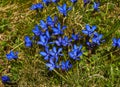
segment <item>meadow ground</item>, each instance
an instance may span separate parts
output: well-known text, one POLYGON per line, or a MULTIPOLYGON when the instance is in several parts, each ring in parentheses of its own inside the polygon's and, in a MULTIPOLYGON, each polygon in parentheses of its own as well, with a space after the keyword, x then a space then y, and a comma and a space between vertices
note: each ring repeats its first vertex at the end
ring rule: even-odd
MULTIPOLYGON (((25 87, 60 87, 120 87, 120 48, 113 49, 112 46, 112 39, 113 37, 120 38, 120 1, 118 0, 101 0, 100 3, 100 7, 98 12, 93 12, 92 3, 94 0, 89 4, 85 7, 83 7, 83 0, 78 0, 78 1, 75 5, 71 11, 69 11, 68 16, 63 19, 61 14, 59 14, 55 4, 51 4, 47 7, 39 14, 36 13, 36 11, 31 11, 30 8, 32 4, 39 2, 41 2, 41 0, 1 0, 0 3, 0 77, 4 75, 8 75, 10 78, 14 86, 25 87), (65 31, 65 35, 69 36, 68 32, 71 33, 74 28, 76 33, 79 32, 81 33, 81 30, 85 29, 86 24, 94 25, 98 26, 96 31, 102 34, 103 34, 103 38, 106 41, 96 48, 94 53, 89 56, 85 56, 90 53, 86 52, 86 48, 83 48, 84 52, 82 57, 80 61, 77 61, 75 65, 74 63, 72 70, 71 68, 68 72, 60 72, 54 71, 50 72, 46 67, 44 63, 43 59, 44 58, 39 55, 40 47, 35 45, 33 48, 26 48, 24 45, 24 36, 28 35, 32 37, 33 35, 32 30, 36 24, 39 24, 40 19, 45 20, 47 16, 49 16, 53 17, 56 13, 58 16, 60 20, 63 24, 67 25, 67 29, 65 31), (7 61, 6 54, 10 52, 10 50, 17 51, 19 52, 18 56, 18 60, 7 61)), ((60 0, 60 6, 63 3, 67 3, 68 7, 72 5, 69 0, 66 2, 64 0, 60 0)), ((11 85, 5 84, 3 84, 1 80, 0 81, 0 87, 4 87, 4 85, 9 87, 11 87, 11 85)))

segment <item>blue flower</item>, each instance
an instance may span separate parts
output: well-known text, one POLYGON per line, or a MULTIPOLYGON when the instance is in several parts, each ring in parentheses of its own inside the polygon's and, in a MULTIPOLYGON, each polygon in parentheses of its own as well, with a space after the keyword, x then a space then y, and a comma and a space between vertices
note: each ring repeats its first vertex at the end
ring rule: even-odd
POLYGON ((50 72, 51 71, 55 69, 56 68, 56 64, 54 62, 52 58, 50 58, 50 62, 45 64, 47 65, 45 66, 49 67, 50 72))
POLYGON ((60 37, 59 36, 58 40, 55 41, 55 44, 58 46, 62 46, 62 38, 60 37))
POLYGON ((17 59, 18 57, 18 52, 9 51, 11 52, 8 54, 6 54, 7 59, 9 60, 13 59, 17 59))
POLYGON ((57 3, 61 0, 52 0, 53 3, 57 3))
POLYGON ((62 70, 63 70, 66 71, 64 70, 68 71, 68 69, 72 68, 72 63, 71 65, 69 60, 65 61, 66 62, 62 61, 60 66, 62 70))
POLYGON ((97 27, 95 26, 90 27, 90 25, 86 24, 85 29, 86 27, 86 30, 82 30, 82 33, 87 34, 85 35, 92 36, 90 35, 94 34, 94 32, 97 27))
POLYGON ((48 38, 46 36, 42 35, 40 35, 40 40, 36 43, 39 44, 45 47, 48 45, 48 38))
POLYGON ((70 40, 67 36, 63 36, 65 37, 62 39, 62 44, 63 46, 67 46, 71 44, 69 43, 73 40, 71 38, 70 40))
POLYGON ((78 48, 75 44, 72 50, 72 51, 69 52, 70 59, 71 58, 75 60, 80 60, 80 56, 82 55, 82 51, 81 50, 82 46, 80 45, 78 48))
POLYGON ((81 38, 79 34, 80 33, 76 34, 72 34, 71 36, 71 39, 75 40, 75 41, 80 39, 81 38))
POLYGON ((43 7, 42 3, 36 3, 38 4, 33 4, 30 9, 33 10, 37 10, 38 9, 42 10, 43 8, 43 7))
POLYGON ((67 12, 73 8, 71 7, 67 8, 66 4, 61 5, 63 6, 58 6, 58 9, 61 14, 63 14, 63 16, 67 16, 67 12))
POLYGON ((52 29, 53 31, 53 35, 60 35, 58 34, 62 35, 63 34, 63 30, 67 28, 68 27, 64 26, 61 28, 60 22, 59 24, 58 22, 57 27, 53 27, 52 29))
POLYGON ((31 41, 29 36, 25 36, 24 40, 25 42, 25 46, 27 47, 31 47, 32 45, 32 41, 31 41))
POLYGON ((38 25, 36 25, 34 29, 31 31, 37 36, 38 36, 42 34, 42 31, 40 30, 38 25))
POLYGON ((112 46, 117 47, 119 47, 120 49, 120 37, 119 39, 113 38, 112 41, 113 42, 112 46))
POLYGON ((105 40, 101 40, 103 36, 102 34, 97 34, 99 33, 95 32, 93 38, 92 37, 92 42, 98 45, 101 45, 99 44, 105 40))
POLYGON ((49 49, 48 47, 45 47, 45 51, 41 51, 40 53, 44 58, 45 60, 49 60, 50 56, 49 49))
POLYGON ((70 45, 70 41, 71 43, 72 39, 70 39, 66 36, 64 36, 64 38, 59 37, 58 40, 57 39, 54 43, 58 46, 66 46, 70 45))
POLYGON ((8 54, 6 54, 7 59, 9 60, 13 59, 17 59, 18 57, 18 52, 9 51, 11 52, 8 54))
POLYGON ((47 68, 48 66, 50 71, 51 71, 55 69, 56 68, 60 68, 60 66, 55 62, 53 57, 51 57, 48 64, 47 62, 46 64, 47 68))
POLYGON ((1 77, 3 83, 9 83, 10 82, 10 78, 7 76, 5 75, 1 77))
POLYGON ((94 3, 93 7, 95 11, 98 11, 100 3, 98 2, 94 2, 94 3))
POLYGON ((54 57, 54 61, 57 62, 58 60, 58 56, 63 56, 63 54, 61 54, 62 48, 58 48, 58 51, 56 47, 53 47, 51 51, 50 49, 50 54, 53 59, 54 57))
POLYGON ((46 4, 48 6, 51 1, 49 0, 42 0, 42 2, 46 4))
POLYGON ((42 20, 40 20, 40 27, 45 30, 49 29, 48 28, 47 24, 42 20))
POLYGON ((70 0, 74 5, 77 1, 78 0, 70 0))
POLYGON ((54 26, 56 23, 58 19, 56 15, 54 18, 54 20, 52 20, 52 19, 49 15, 46 20, 48 25, 52 27, 54 27, 54 26))
POLYGON ((84 8, 91 0, 83 0, 84 4, 84 8))

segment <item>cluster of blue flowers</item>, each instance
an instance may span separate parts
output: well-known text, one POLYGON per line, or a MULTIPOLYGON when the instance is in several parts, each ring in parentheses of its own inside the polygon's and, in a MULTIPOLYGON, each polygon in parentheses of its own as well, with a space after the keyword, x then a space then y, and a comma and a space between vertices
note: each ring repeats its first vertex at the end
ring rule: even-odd
POLYGON ((81 31, 86 35, 87 35, 88 39, 87 37, 86 43, 89 47, 93 48, 94 46, 101 45, 99 44, 105 41, 106 40, 102 40, 103 35, 101 34, 99 34, 95 31, 97 27, 96 26, 92 26, 92 27, 89 25, 87 23, 85 28, 87 29, 81 31))
MULTIPOLYGON (((34 35, 33 38, 28 37, 30 36, 25 36, 24 40, 26 48, 27 47, 33 47, 33 44, 37 44, 37 45, 41 46, 40 53, 39 53, 43 58, 46 63, 46 65, 49 69, 51 71, 55 69, 61 70, 63 71, 67 71, 72 68, 72 61, 79 61, 81 56, 83 55, 82 47, 83 47, 80 43, 76 43, 76 41, 78 41, 84 37, 86 37, 86 45, 90 48, 92 48, 99 45, 103 42, 106 41, 102 39, 103 35, 98 33, 95 30, 98 28, 95 26, 91 26, 88 24, 86 24, 85 29, 81 32, 85 35, 81 36, 80 37, 80 33, 77 33, 77 35, 74 31, 70 37, 64 35, 64 31, 68 27, 59 22, 57 15, 56 17, 55 15, 53 19, 51 16, 49 16, 45 19, 47 20, 40 20, 40 23, 34 27, 32 31, 34 35), (66 54, 63 53, 67 53, 67 57, 65 59, 65 56, 66 54)), ((30 9, 33 10, 42 10, 44 7, 44 5, 48 6, 52 2, 57 4, 58 11, 64 16, 67 16, 68 10, 69 12, 72 8, 72 6, 68 8, 65 2, 62 6, 58 5, 58 2, 61 0, 42 0, 42 3, 33 4, 30 9)), ((9 51, 11 52, 7 54, 6 55, 6 56, 8 60, 17 59, 18 57, 18 52, 9 51)), ((119 39, 113 38, 113 46, 115 47, 119 47, 120 49, 120 37, 119 39)), ((94 2, 93 9, 94 7, 94 11, 98 11, 99 9, 99 2, 94 2)), ((2 79, 3 83, 11 81, 9 80, 11 79, 7 76, 2 76, 2 79)), ((83 0, 85 6, 92 1, 90 0, 83 0)), ((79 0, 70 0, 73 4, 74 7, 74 4, 79 0)))
MULTIPOLYGON (((44 59, 46 62, 46 66, 49 67, 49 70, 52 70, 56 68, 57 69, 67 70, 72 67, 72 65, 70 61, 71 60, 66 59, 68 60, 60 61, 62 60, 64 55, 63 53, 63 49, 64 49, 71 45, 73 40, 67 36, 64 36, 64 30, 68 27, 66 26, 61 26, 61 24, 58 19, 56 15, 53 20, 52 17, 48 16, 46 19, 46 21, 42 20, 40 20, 40 24, 36 25, 34 29, 31 31, 34 33, 34 37, 39 39, 40 40, 36 41, 36 44, 42 46, 43 48, 43 52, 41 49, 40 54, 40 55, 44 57, 44 59)), ((27 43, 31 42, 33 42, 32 40, 30 41, 29 42, 29 38, 27 42, 25 39, 25 44, 28 48, 27 43)), ((80 55, 76 54, 77 57, 81 56, 82 54, 80 55)), ((73 55, 76 53, 70 53, 71 55, 74 54, 73 55)), ((77 50, 77 52, 80 51, 82 50, 77 50)), ((70 57, 74 59, 72 56, 70 57)), ((34 43, 30 43, 32 44, 34 43)), ((31 46, 32 48, 32 45, 31 46)))

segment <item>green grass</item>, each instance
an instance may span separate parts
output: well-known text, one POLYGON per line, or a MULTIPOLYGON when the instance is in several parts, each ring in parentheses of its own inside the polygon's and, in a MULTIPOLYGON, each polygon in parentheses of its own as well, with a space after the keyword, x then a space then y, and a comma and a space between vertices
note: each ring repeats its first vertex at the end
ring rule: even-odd
MULTIPOLYGON (((86 9, 82 7, 84 5, 83 4, 82 0, 79 0, 77 4, 75 5, 74 10, 73 10, 68 13, 68 17, 63 21, 62 18, 54 4, 50 5, 42 12, 38 15, 36 17, 36 11, 30 11, 29 9, 32 4, 37 2, 37 0, 36 1, 32 0, 27 1, 25 0, 4 0, 0 1, 0 78, 2 75, 6 75, 10 76, 11 80, 21 87, 28 87, 26 86, 33 87, 45 87, 43 86, 52 87, 50 86, 57 87, 61 87, 59 86, 68 87, 119 87, 120 85, 120 49, 117 49, 113 51, 110 51, 112 42, 112 38, 115 37, 120 38, 120 4, 119 0, 101 0, 100 12, 93 13, 91 10, 92 8, 92 3, 87 6, 86 9), (39 52, 40 48, 38 46, 34 46, 34 48, 26 48, 23 43, 24 37, 26 35, 33 36, 32 32, 31 32, 35 25, 39 23, 39 20, 43 19, 45 20, 48 15, 54 16, 56 13, 59 17, 60 21, 68 27, 65 31, 65 35, 69 35, 68 32, 71 33, 73 28, 76 32, 81 32, 82 29, 84 29, 85 24, 95 25, 97 26, 97 30, 98 32, 103 34, 104 35, 104 39, 106 39, 106 42, 101 45, 95 50, 95 54, 92 54, 90 58, 86 57, 87 56, 82 56, 81 60, 79 61, 73 66, 74 68, 67 72, 56 72, 58 71, 49 72, 45 66, 41 56, 40 57, 39 52), (13 50, 19 52, 19 57, 17 61, 13 60, 14 61, 8 61, 5 56, 11 49, 15 49, 13 50)), ((3 85, 1 81, 0 82, 0 87, 4 86, 3 85)), ((84 55, 85 55, 89 52, 84 51, 84 55)), ((60 4, 63 5, 62 4, 64 0, 61 0, 60 4)), ((67 4, 71 5, 68 0, 67 4)))

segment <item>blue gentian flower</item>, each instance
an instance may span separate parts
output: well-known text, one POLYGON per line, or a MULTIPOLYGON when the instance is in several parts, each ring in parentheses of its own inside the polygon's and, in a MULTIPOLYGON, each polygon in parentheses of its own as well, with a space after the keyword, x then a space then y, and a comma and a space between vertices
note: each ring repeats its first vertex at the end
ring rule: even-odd
POLYGON ((18 52, 9 51, 11 52, 8 54, 6 54, 7 59, 9 60, 13 59, 17 59, 18 57, 18 52))
POLYGON ((94 11, 98 11, 100 3, 98 2, 94 2, 93 9, 94 7, 94 11))
POLYGON ((67 12, 73 8, 71 7, 67 8, 66 4, 61 5, 63 6, 58 6, 58 9, 61 14, 63 14, 63 16, 67 16, 67 12))
POLYGON ((77 1, 78 0, 70 0, 74 5, 77 1))
POLYGON ((77 34, 73 34, 71 35, 71 39, 75 40, 75 41, 80 39, 81 38, 79 33, 77 34))
POLYGON ((102 34, 97 34, 99 33, 95 32, 93 38, 92 37, 92 42, 98 44, 96 45, 101 45, 99 44, 105 40, 101 40, 103 36, 102 34))
POLYGON ((58 60, 58 56, 63 56, 63 54, 61 54, 62 50, 62 48, 58 48, 58 51, 56 47, 53 47, 51 51, 50 49, 50 54, 53 59, 54 57, 55 62, 59 61, 58 60))
POLYGON ((119 39, 115 38, 113 38, 112 41, 113 42, 112 46, 117 47, 119 47, 120 49, 120 37, 119 39))
POLYGON ((80 56, 82 55, 82 51, 81 50, 82 46, 80 45, 78 48, 75 44, 72 50, 72 51, 69 52, 70 59, 71 58, 75 60, 80 60, 80 56))
POLYGON ((46 23, 42 20, 40 20, 40 26, 43 30, 47 30, 48 28, 47 23, 46 23))
POLYGON ((59 36, 58 40, 55 41, 55 44, 58 46, 62 46, 62 38, 60 37, 59 36))
POLYGON ((48 25, 52 27, 54 27, 54 26, 56 23, 58 19, 56 15, 54 18, 54 20, 52 20, 52 19, 49 15, 46 20, 48 25))
POLYGON ((29 36, 25 36, 24 40, 25 42, 25 46, 27 47, 31 47, 32 45, 32 41, 31 41, 29 36))
POLYGON ((49 60, 50 56, 49 49, 48 47, 45 47, 45 51, 41 51, 40 53, 44 58, 45 60, 49 60))
POLYGON ((54 62, 52 58, 50 58, 50 62, 45 64, 47 65, 45 66, 49 67, 50 72, 51 71, 55 69, 56 68, 56 64, 54 62))
POLYGON ((53 27, 52 29, 53 31, 53 35, 60 35, 58 34, 62 35, 63 34, 63 30, 67 28, 66 26, 61 27, 60 22, 59 24, 58 22, 57 27, 53 27))
POLYGON ((72 68, 72 63, 71 65, 69 60, 66 61, 64 61, 66 62, 62 61, 60 66, 63 71, 66 71, 64 70, 68 71, 68 69, 72 68))
POLYGON ((5 75, 1 77, 3 83, 9 83, 10 82, 10 78, 7 76, 5 75))
POLYGON ((86 30, 82 30, 82 33, 87 34, 85 35, 91 36, 94 32, 97 27, 95 26, 90 27, 90 25, 86 24, 85 29, 86 27, 86 30))
POLYGON ((39 44, 45 47, 48 45, 48 38, 46 36, 40 35, 40 40, 36 43, 39 44))
POLYGON ((63 46, 67 46, 71 44, 69 43, 73 40, 71 38, 70 40, 67 36, 63 36, 65 37, 62 39, 62 44, 63 46))
POLYGON ((83 0, 84 4, 84 8, 91 0, 83 0))
POLYGON ((61 0, 52 0, 53 3, 57 3, 61 0))
POLYGON ((37 36, 38 36, 42 34, 42 31, 40 30, 38 25, 36 25, 34 29, 31 31, 37 36))
POLYGON ((33 10, 38 10, 38 9, 42 10, 43 8, 43 7, 42 3, 36 3, 38 4, 33 4, 30 9, 33 10))
POLYGON ((46 4, 48 6, 50 4, 51 0, 42 0, 42 2, 46 4))
POLYGON ((54 43, 58 46, 66 46, 70 45, 70 41, 71 43, 72 39, 70 39, 66 36, 64 36, 64 38, 59 37, 58 40, 57 39, 54 43))
POLYGON ((100 4, 99 2, 94 2, 94 3, 93 7, 95 11, 98 11, 100 4))

